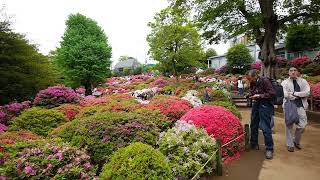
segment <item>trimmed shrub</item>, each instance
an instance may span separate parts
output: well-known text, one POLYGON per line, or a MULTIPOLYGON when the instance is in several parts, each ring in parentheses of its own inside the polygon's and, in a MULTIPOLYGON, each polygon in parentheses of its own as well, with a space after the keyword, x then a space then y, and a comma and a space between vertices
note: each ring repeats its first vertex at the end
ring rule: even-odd
POLYGON ((17 131, 21 129, 26 130, 28 130, 36 134, 40 135, 45 136, 54 128, 58 126, 61 122, 65 121, 65 116, 61 113, 56 110, 50 109, 45 109, 37 108, 35 107, 22 112, 22 114, 13 121, 12 125, 10 128, 11 132, 12 130, 17 131))
POLYGON ((80 179, 93 179, 95 176, 95 170, 94 166, 90 163, 90 157, 83 151, 64 143, 49 142, 43 141, 37 141, 33 142, 20 142, 5 148, 9 152, 9 158, 3 165, 1 169, 4 176, 9 179, 80 179))
POLYGON ((118 149, 124 147, 133 142, 143 142, 155 146, 158 137, 161 131, 164 121, 163 119, 155 117, 142 115, 137 113, 119 112, 104 112, 102 113, 96 113, 73 120, 70 125, 63 129, 58 135, 58 136, 74 145, 78 147, 87 147, 88 151, 95 163, 102 165, 108 156, 118 149))
POLYGON ((241 120, 242 118, 241 114, 238 109, 234 104, 231 103, 233 102, 225 101, 216 101, 207 103, 209 105, 221 106, 224 107, 230 111, 237 117, 241 120))
POLYGON ((209 95, 211 99, 211 101, 228 101, 229 99, 227 95, 223 90, 215 89, 211 91, 209 95))
POLYGON ((141 179, 167 179, 169 180, 174 179, 171 170, 167 161, 165 157, 162 153, 150 146, 142 143, 137 142, 130 145, 128 147, 122 148, 115 152, 111 157, 110 162, 104 165, 102 173, 100 175, 100 179, 108 179, 121 180, 126 179, 130 180, 141 179))
POLYGON ((61 104, 70 103, 78 103, 80 99, 76 92, 71 88, 63 86, 53 86, 39 92, 36 96, 33 103, 37 106, 45 106, 50 108, 58 106, 61 104))
POLYGON ((74 119, 77 114, 79 114, 79 113, 81 109, 81 107, 77 105, 71 104, 64 104, 60 106, 55 108, 58 111, 64 114, 67 118, 69 121, 74 119))
POLYGON ((192 108, 192 105, 187 100, 181 99, 177 97, 173 96, 156 96, 158 97, 154 97, 147 106, 147 108, 153 110, 158 109, 170 119, 173 121, 175 121, 181 118, 186 112, 192 108))
MULTIPOLYGON (((174 175, 178 179, 190 179, 201 169, 202 165, 206 163, 212 155, 216 148, 216 144, 215 140, 206 133, 203 129, 197 128, 195 126, 182 121, 177 121, 175 127, 160 135, 159 146, 159 150, 169 159, 169 163, 174 175)), ((201 170, 198 177, 205 173, 211 173, 213 165, 212 162, 214 161, 210 161, 205 168, 201 170)))
MULTIPOLYGON (((186 113, 181 119, 182 120, 194 124, 195 126, 204 128, 207 132, 210 135, 217 139, 221 139, 223 145, 243 134, 243 128, 239 119, 235 116, 228 110, 226 108, 219 106, 215 106, 205 105, 197 108, 194 108, 186 113)), ((243 144, 244 137, 242 136, 225 147, 223 148, 222 153, 224 157, 239 157, 239 151, 243 150, 243 144)))

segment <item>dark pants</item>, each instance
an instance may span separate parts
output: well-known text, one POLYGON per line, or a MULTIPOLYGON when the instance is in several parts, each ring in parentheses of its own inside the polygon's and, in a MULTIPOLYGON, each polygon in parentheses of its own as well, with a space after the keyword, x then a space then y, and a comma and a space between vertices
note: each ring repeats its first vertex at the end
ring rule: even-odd
POLYGON ((251 122, 250 126, 251 130, 251 136, 250 143, 251 141, 251 146, 255 146, 258 145, 258 135, 259 125, 261 126, 260 127, 263 132, 265 142, 266 150, 270 150, 273 151, 273 142, 271 126, 271 119, 274 113, 274 108, 272 104, 268 102, 254 102, 252 107, 251 118, 251 122))
POLYGON ((238 88, 238 94, 239 96, 243 96, 244 92, 244 89, 242 88, 238 88))

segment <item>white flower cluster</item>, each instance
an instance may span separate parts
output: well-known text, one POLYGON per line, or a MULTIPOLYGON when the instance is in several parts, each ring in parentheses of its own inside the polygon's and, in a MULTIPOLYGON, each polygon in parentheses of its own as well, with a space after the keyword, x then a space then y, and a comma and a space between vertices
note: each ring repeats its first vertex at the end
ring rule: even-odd
POLYGON ((138 90, 135 91, 130 93, 133 97, 135 97, 138 102, 142 104, 148 104, 149 102, 148 100, 152 98, 154 96, 159 92, 160 88, 156 87, 153 87, 153 88, 138 90))
POLYGON ((194 107, 198 107, 202 105, 202 100, 201 102, 200 98, 197 97, 198 92, 194 90, 189 90, 185 96, 181 98, 184 99, 190 102, 193 106, 194 107))

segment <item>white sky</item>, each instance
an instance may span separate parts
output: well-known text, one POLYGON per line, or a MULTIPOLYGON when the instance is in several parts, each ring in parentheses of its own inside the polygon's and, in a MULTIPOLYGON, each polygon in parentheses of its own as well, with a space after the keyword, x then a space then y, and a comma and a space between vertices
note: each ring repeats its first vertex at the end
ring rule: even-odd
MULTIPOLYGON (((39 45, 39 49, 44 54, 48 54, 49 50, 54 50, 58 46, 65 29, 65 21, 70 13, 80 13, 95 20, 104 30, 112 47, 112 56, 113 66, 121 55, 126 55, 135 57, 143 64, 146 58, 149 47, 147 42, 146 37, 150 30, 147 23, 153 20, 153 16, 168 5, 166 0, 0 0, 0 6, 4 5, 6 14, 12 16, 13 26, 16 32, 23 33, 31 42, 39 45)), ((227 45, 214 45, 213 47, 219 55, 225 53, 228 47, 227 45)))

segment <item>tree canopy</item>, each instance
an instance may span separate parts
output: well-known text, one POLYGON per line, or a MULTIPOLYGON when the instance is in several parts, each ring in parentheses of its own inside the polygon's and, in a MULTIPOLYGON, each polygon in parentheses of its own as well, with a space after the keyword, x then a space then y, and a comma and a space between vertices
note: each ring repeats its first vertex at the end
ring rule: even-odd
POLYGON ((310 0, 306 1, 300 0, 170 0, 173 7, 183 7, 186 9, 194 9, 196 15, 195 20, 201 28, 203 32, 203 36, 212 43, 227 39, 231 39, 240 35, 245 34, 254 39, 260 48, 264 64, 263 71, 263 75, 271 78, 275 78, 275 63, 275 49, 274 45, 276 41, 277 34, 281 29, 285 29, 288 24, 293 23, 303 22, 307 23, 312 21, 316 22, 320 19, 320 15, 319 11, 320 7, 320 0, 310 0))
POLYGON ((120 56, 119 59, 119 61, 125 61, 129 59, 137 59, 135 58, 130 56, 124 55, 125 56, 120 56))
POLYGON ((286 38, 286 48, 289 50, 293 51, 297 51, 308 50, 313 48, 320 47, 320 29, 318 26, 314 25, 298 24, 300 25, 292 25, 288 30, 286 38))
POLYGON ((164 9, 154 17, 154 21, 148 24, 152 30, 147 38, 150 48, 149 52, 153 59, 159 62, 158 68, 163 72, 172 73, 177 76, 179 72, 184 70, 190 67, 200 66, 200 62, 204 57, 204 53, 201 42, 201 38, 198 32, 195 27, 195 25, 190 22, 184 11, 174 8, 169 7, 164 9))
POLYGON ((58 65, 62 68, 65 76, 66 76, 67 84, 73 87, 84 86, 86 89, 86 94, 91 94, 93 86, 95 86, 107 77, 111 75, 110 64, 111 66, 111 47, 108 43, 107 37, 102 29, 98 25, 95 21, 80 14, 71 14, 66 22, 67 28, 62 38, 61 47, 57 50, 56 61, 58 65))
POLYGON ((232 73, 238 73, 243 74, 249 69, 250 65, 253 61, 253 58, 251 57, 249 49, 244 45, 242 44, 237 44, 229 49, 226 55, 227 61, 227 63, 231 69, 230 69, 232 73))
POLYGON ((51 85, 57 84, 56 74, 53 67, 53 64, 49 62, 48 58, 40 53, 34 44, 29 43, 27 39, 22 35, 18 33, 13 32, 10 26, 10 22, 1 20, 0 23, 0 89, 0 104, 4 104, 8 103, 12 101, 16 101, 31 100, 39 90, 46 88, 51 85))

